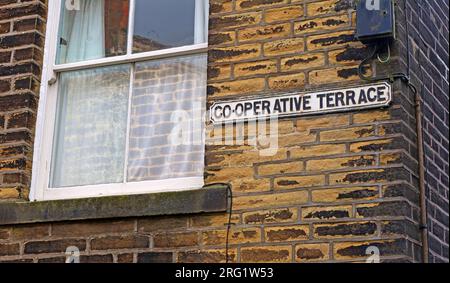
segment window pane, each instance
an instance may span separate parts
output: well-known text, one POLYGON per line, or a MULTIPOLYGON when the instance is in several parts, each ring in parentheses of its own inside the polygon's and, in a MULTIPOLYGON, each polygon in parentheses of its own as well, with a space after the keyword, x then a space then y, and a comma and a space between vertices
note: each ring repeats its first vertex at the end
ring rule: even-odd
POLYGON ((102 58, 126 54, 127 42, 128 18, 129 0, 120 1, 114 0, 66 0, 62 1, 60 25, 60 35, 58 41, 58 49, 57 64, 69 63, 102 58))
POLYGON ((194 44, 195 43, 202 43, 206 41, 207 4, 207 0, 136 0, 133 51, 134 53, 157 50, 194 44))
POLYGON ((53 154, 51 181, 50 187, 54 188, 101 184, 116 183, 123 181, 124 162, 129 91, 130 65, 108 67, 79 71, 68 72, 60 75, 58 99, 58 111, 53 154))
POLYGON ((167 59, 136 64, 135 81, 133 85, 133 91, 131 117, 130 142, 128 169, 128 181, 158 180, 171 178, 192 177, 203 177, 204 162, 204 136, 203 138, 206 92, 206 55, 195 55, 186 57, 167 59))

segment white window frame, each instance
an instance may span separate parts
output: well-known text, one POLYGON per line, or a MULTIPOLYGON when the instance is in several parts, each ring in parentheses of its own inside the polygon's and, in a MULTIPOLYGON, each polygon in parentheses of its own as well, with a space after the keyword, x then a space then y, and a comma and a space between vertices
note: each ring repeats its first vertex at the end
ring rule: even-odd
MULTIPOLYGON (((192 45, 134 54, 132 52, 132 39, 134 31, 134 14, 135 0, 130 0, 128 31, 128 43, 127 54, 118 56, 72 63, 56 65, 56 59, 60 18, 60 8, 63 0, 49 0, 47 26, 45 41, 44 60, 37 117, 36 133, 35 137, 31 187, 30 194, 30 201, 42 201, 99 197, 163 192, 180 191, 200 189, 204 186, 204 177, 195 177, 135 182, 126 182, 126 174, 123 183, 72 187, 68 188, 49 188, 49 184, 52 156, 53 140, 57 108, 57 100, 58 76, 61 72, 79 70, 96 67, 108 66, 127 63, 133 63, 186 55, 207 53, 208 43, 196 43, 192 45)), ((125 156, 127 156, 128 150, 130 110, 128 111, 127 138, 125 156)), ((201 0, 196 0, 196 12, 200 11, 199 6, 201 0)), ((208 23, 206 19, 204 28, 207 36, 208 23)), ((132 83, 128 94, 132 96, 132 83)), ((200 17, 196 14, 196 25, 200 17)), ((205 14, 210 10, 207 4, 205 14)), ((195 32, 201 32, 197 25, 195 32)), ((134 76, 132 69, 130 77, 134 76)), ((196 34, 195 39, 201 38, 196 34)))

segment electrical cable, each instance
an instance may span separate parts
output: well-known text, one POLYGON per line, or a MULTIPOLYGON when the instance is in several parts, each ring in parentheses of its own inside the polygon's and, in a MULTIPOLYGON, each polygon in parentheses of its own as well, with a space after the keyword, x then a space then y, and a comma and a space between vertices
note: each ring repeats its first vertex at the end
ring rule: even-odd
POLYGON ((384 64, 390 62, 390 42, 386 41, 379 43, 372 44, 375 46, 370 56, 362 60, 358 67, 358 74, 361 79, 367 81, 372 82, 384 80, 389 80, 392 84, 396 79, 400 79, 405 82, 414 94, 418 93, 417 87, 411 82, 410 73, 410 55, 409 32, 409 28, 408 19, 406 11, 406 0, 404 6, 405 22, 405 27, 407 35, 407 43, 406 41, 407 49, 407 54, 406 58, 407 72, 406 74, 401 72, 387 75, 383 76, 377 76, 373 77, 364 75, 364 66, 377 55, 377 59, 384 64), (381 50, 382 44, 387 45, 388 51, 388 57, 384 60, 380 59, 379 51, 381 50))
POLYGON ((391 57, 391 52, 390 45, 387 45, 387 50, 388 56, 387 54, 386 59, 382 59, 380 58, 380 54, 377 54, 377 57, 379 62, 385 64, 383 63, 388 63, 390 61, 391 57))
MULTIPOLYGON (((392 84, 396 79, 400 79, 407 84, 409 88, 414 92, 412 93, 417 93, 417 89, 414 84, 412 84, 410 79, 408 75, 400 72, 387 75, 377 76, 374 77, 370 76, 366 76, 364 75, 365 71, 364 72, 365 65, 369 63, 370 60, 374 59, 376 54, 378 57, 378 53, 381 47, 381 44, 375 42, 374 47, 372 53, 366 58, 361 61, 358 67, 358 74, 361 79, 365 81, 372 82, 387 80, 389 80, 392 84)), ((390 61, 389 59, 386 63, 390 61)))
POLYGON ((231 224, 232 219, 233 205, 233 195, 231 187, 232 186, 228 184, 228 189, 229 199, 230 203, 228 213, 229 213, 228 218, 227 228, 226 243, 226 263, 229 263, 229 238, 232 222, 231 224))

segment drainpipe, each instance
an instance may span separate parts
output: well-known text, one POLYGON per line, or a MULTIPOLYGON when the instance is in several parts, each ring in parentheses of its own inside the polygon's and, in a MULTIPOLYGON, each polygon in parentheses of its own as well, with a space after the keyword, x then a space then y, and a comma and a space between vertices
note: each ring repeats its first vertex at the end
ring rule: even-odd
POLYGON ((417 138, 418 153, 419 171, 419 178, 420 200, 420 209, 421 219, 420 228, 422 235, 422 263, 429 263, 429 251, 428 234, 427 219, 426 194, 424 160, 424 146, 423 139, 422 116, 422 110, 420 94, 417 91, 415 94, 415 106, 417 138))

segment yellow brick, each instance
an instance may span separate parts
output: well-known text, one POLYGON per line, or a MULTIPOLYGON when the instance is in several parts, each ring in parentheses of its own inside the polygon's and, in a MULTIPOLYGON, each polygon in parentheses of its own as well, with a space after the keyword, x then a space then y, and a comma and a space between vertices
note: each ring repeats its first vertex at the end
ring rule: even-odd
POLYGON ((309 237, 309 225, 297 225, 295 226, 291 226, 271 227, 267 227, 263 230, 265 230, 265 242, 279 242, 294 241, 307 240, 309 237))
POLYGON ((19 199, 20 197, 20 189, 18 188, 0 188, 0 200, 13 199, 19 199))
POLYGON ((392 117, 390 117, 389 111, 383 110, 374 110, 376 111, 371 111, 367 112, 357 113, 353 115, 353 119, 355 124, 362 124, 388 120, 392 117))
POLYGON ((313 157, 326 156, 331 155, 342 154, 346 152, 346 145, 344 144, 331 144, 329 145, 304 146, 298 148, 294 148, 290 149, 290 154, 291 158, 300 158, 313 157))
POLYGON ((333 128, 341 126, 345 126, 349 125, 349 115, 341 115, 337 116, 328 116, 320 118, 302 118, 298 119, 297 124, 297 130, 301 132, 313 130, 318 129, 329 128, 333 128))
POLYGON ((304 13, 304 10, 302 5, 294 5, 296 6, 285 7, 266 10, 265 15, 265 21, 268 23, 283 21, 293 20, 302 17, 304 13))
POLYGON ((247 178, 253 176, 254 172, 252 167, 234 167, 232 168, 222 168, 219 170, 208 170, 207 172, 208 176, 207 180, 210 181, 220 182, 230 180, 234 178, 247 178))
POLYGON ((378 135, 381 136, 385 136, 386 134, 387 128, 386 130, 385 126, 381 125, 378 127, 378 135))
POLYGON ((321 53, 310 53, 312 54, 301 55, 284 58, 281 61, 281 70, 284 71, 303 70, 315 67, 317 67, 325 65, 325 56, 321 53))
POLYGON ((302 208, 301 214, 303 220, 318 220, 316 219, 326 220, 346 218, 352 217, 352 206, 350 205, 348 206, 344 206, 322 207, 308 207, 302 208))
POLYGON ((253 179, 254 171, 252 167, 233 167, 231 168, 221 168, 219 171, 207 170, 206 184, 211 184, 219 182, 223 182, 230 183, 234 191, 241 192, 261 192, 270 190, 270 179, 253 179))
POLYGON ((385 140, 377 140, 365 142, 354 143, 350 145, 350 151, 356 153, 366 151, 378 151, 382 150, 387 146, 393 142, 393 140, 392 139, 389 139, 385 140))
POLYGON ((229 79, 231 76, 231 66, 229 65, 222 65, 218 66, 214 66, 208 67, 208 70, 209 80, 218 80, 229 79))
POLYGON ((255 27, 239 30, 238 35, 238 40, 241 42, 261 40, 268 39, 280 38, 288 36, 291 34, 291 26, 289 22, 284 24, 273 25, 269 26, 255 27))
MULTIPOLYGON (((237 244, 254 243, 261 242, 261 228, 232 228, 230 231, 228 241, 229 244, 237 244)), ((202 233, 202 241, 204 245, 224 245, 226 242, 227 230, 221 230, 219 231, 207 231, 202 233)))
POLYGON ((331 174, 329 178, 330 185, 341 184, 345 184, 368 183, 376 183, 386 181, 385 177, 386 173, 382 168, 378 170, 371 170, 355 171, 343 173, 331 174))
POLYGON ((370 53, 371 49, 364 45, 359 45, 355 44, 354 46, 351 46, 341 49, 329 51, 328 56, 329 64, 334 65, 354 65, 359 64, 362 59, 367 57, 370 53))
POLYGON ((210 47, 220 45, 231 44, 235 42, 236 40, 236 35, 235 31, 226 31, 224 32, 213 32, 209 34, 208 43, 210 47))
MULTIPOLYGON (((241 135, 248 136, 249 139, 254 138, 258 135, 268 136, 271 132, 275 130, 276 125, 278 135, 279 134, 289 134, 294 132, 294 125, 292 120, 279 120, 274 123, 271 123, 268 121, 262 124, 258 124, 254 123, 250 125, 246 123, 245 125, 239 124, 240 127, 235 126, 233 132, 236 136, 238 130, 241 135), (243 134, 242 131, 242 126, 243 128, 243 134)), ((226 132, 229 132, 231 136, 231 130, 226 132)))
POLYGON ((259 179, 257 180, 249 178, 243 179, 245 178, 241 179, 231 179, 230 183, 236 192, 245 192, 243 193, 252 192, 262 192, 269 191, 270 189, 270 180, 268 179, 259 179))
POLYGON ((269 89, 285 90, 304 87, 305 83, 305 75, 302 73, 297 73, 299 74, 284 75, 272 77, 269 78, 269 89))
POLYGON ((243 167, 238 167, 226 168, 226 167, 217 172, 210 170, 208 171, 206 180, 205 181, 206 184, 212 184, 222 182, 230 183, 232 187, 234 192, 264 192, 270 190, 270 179, 253 179, 253 168, 243 167))
MULTIPOLYGON (((215 227, 220 228, 226 227, 228 224, 229 219, 229 215, 225 213, 221 214, 203 215, 197 215, 193 217, 192 218, 191 222, 191 226, 196 228, 201 227, 206 227, 211 228, 215 227)), ((231 223, 235 225, 240 223, 240 220, 239 215, 233 214, 231 219, 231 223)))
POLYGON ((243 213, 242 217, 244 224, 259 224, 278 223, 293 222, 297 220, 298 216, 298 210, 295 208, 286 208, 282 209, 276 209, 259 211, 253 212, 243 213))
POLYGON ((342 129, 336 130, 324 131, 320 133, 320 139, 322 142, 325 141, 335 141, 352 140, 360 138, 364 138, 369 137, 375 135, 375 129, 372 127, 352 127, 354 128, 342 129))
MULTIPOLYGON (((334 249, 333 253, 335 259, 340 260, 345 260, 361 258, 365 260, 368 256, 365 253, 366 249, 371 246, 381 247, 386 246, 395 245, 395 240, 380 240, 378 241, 352 242, 337 242, 333 244, 334 249)), ((390 250, 392 251, 392 247, 390 250)))
POLYGON ((305 46, 304 39, 302 38, 293 38, 289 39, 286 39, 268 42, 263 44, 264 55, 267 56, 274 56, 287 54, 294 53, 299 53, 304 51, 305 46))
POLYGON ((226 154, 208 154, 206 158, 208 166, 226 166, 230 167, 243 166, 251 166, 255 163, 267 162, 270 161, 283 160, 287 158, 286 149, 282 149, 280 148, 275 155, 271 156, 262 156, 260 151, 254 150, 250 151, 238 152, 226 154))
POLYGON ((283 263, 291 262, 292 254, 292 248, 289 246, 266 246, 262 247, 245 247, 241 248, 241 263, 283 263))
POLYGON ((333 224, 330 223, 326 224, 313 224, 314 234, 314 238, 319 239, 334 239, 338 238, 359 237, 364 237, 373 236, 377 231, 377 225, 373 222, 345 222, 333 224))
POLYGON ((306 188, 310 187, 321 186, 325 184, 325 177, 322 175, 319 175, 315 176, 311 176, 289 177, 289 176, 277 178, 274 181, 275 185, 275 189, 287 189, 306 188))
POLYGON ((313 142, 317 140, 317 135, 314 133, 303 132, 299 133, 296 133, 288 135, 285 135, 279 138, 279 146, 285 148, 283 147, 288 147, 300 145, 305 143, 309 143, 313 142))
POLYGON ((210 13, 213 14, 224 13, 231 12, 233 9, 233 1, 231 0, 210 0, 210 13))
POLYGON ((288 163, 280 163, 274 164, 262 165, 258 167, 258 174, 262 176, 273 175, 291 173, 298 173, 302 171, 303 169, 303 164, 300 162, 292 162, 288 163))
POLYGON ((352 188, 326 189, 327 190, 316 190, 312 191, 312 201, 316 203, 323 203, 344 202, 358 200, 358 201, 363 200, 371 200, 379 198, 379 191, 377 187, 354 187, 352 188))
POLYGON ((293 121, 289 120, 281 120, 283 121, 278 121, 278 133, 282 135, 287 134, 293 133, 295 129, 294 130, 294 126, 293 121))
POLYGON ((261 22, 262 16, 261 12, 253 12, 251 13, 245 13, 236 15, 236 14, 220 16, 214 16, 210 17, 210 23, 209 27, 211 31, 218 30, 222 31, 232 29, 237 27, 241 27, 258 24, 261 22))
POLYGON ((345 15, 339 15, 330 17, 322 18, 318 18, 301 21, 294 24, 294 30, 295 34, 299 35, 303 35, 303 34, 321 31, 333 30, 341 28, 350 26, 350 21, 348 15, 344 14, 345 15))
POLYGON ((306 171, 325 171, 341 169, 352 167, 367 167, 376 165, 376 160, 374 156, 358 156, 354 157, 338 158, 329 159, 313 160, 307 161, 306 167, 306 171))
POLYGON ((277 64, 276 60, 264 60, 262 61, 251 62, 245 63, 240 63, 235 65, 234 68, 234 73, 235 77, 241 77, 246 76, 257 75, 273 73, 277 71, 277 64))
POLYGON ((261 195, 245 196, 237 196, 234 201, 233 206, 235 210, 250 209, 248 208, 254 209, 269 208, 275 206, 284 206, 299 205, 304 204, 308 202, 308 191, 296 191, 298 192, 280 193, 274 193, 261 195))
POLYGON ((400 163, 401 161, 402 154, 398 153, 394 153, 392 154, 382 154, 380 157, 380 164, 381 166, 385 166, 397 163, 400 163))
POLYGON ((208 144, 206 148, 208 154, 209 153, 219 153, 225 151, 249 151, 256 150, 256 148, 254 146, 246 144, 238 145, 239 144, 230 145, 226 144, 216 145, 212 145, 208 144))
MULTIPOLYGON (((310 84, 317 85, 334 83, 348 81, 352 81, 359 80, 359 76, 357 71, 359 66, 349 66, 347 67, 337 67, 329 69, 320 70, 316 70, 309 72, 309 76, 310 84)), ((365 75, 370 77, 371 72, 369 69, 365 69, 365 75)))
POLYGON ((344 32, 326 33, 328 34, 316 35, 308 36, 306 41, 307 49, 311 51, 313 50, 322 49, 347 45, 355 41, 354 36, 354 31, 342 31, 344 32))
POLYGON ((221 97, 226 96, 234 95, 238 94, 253 93, 261 91, 265 89, 265 80, 262 78, 255 78, 253 79, 241 80, 228 82, 218 83, 213 83, 208 86, 209 90, 209 95, 221 97))
MULTIPOLYGON (((200 263, 198 262, 207 263, 211 263, 215 264, 220 263, 227 263, 226 257, 227 249, 204 249, 200 250, 196 249, 197 250, 183 251, 178 252, 178 259, 177 263, 200 263)), ((228 262, 233 263, 237 261, 236 257, 237 253, 237 249, 233 249, 229 248, 228 251, 228 262)))
POLYGON ((351 25, 354 27, 356 27, 356 23, 357 19, 356 11, 351 11, 351 25))
POLYGON ((241 10, 254 9, 264 7, 268 7, 276 5, 284 4, 288 3, 288 0, 274 0, 266 1, 268 0, 263 1, 259 0, 236 0, 236 10, 240 11, 241 10))
POLYGON ((327 0, 329 1, 325 1, 315 2, 307 4, 307 13, 308 17, 321 15, 330 13, 334 13, 336 5, 340 0, 327 0))
POLYGON ((259 57, 261 53, 261 48, 260 44, 246 44, 244 45, 229 47, 214 48, 209 51, 209 57, 211 61, 217 63, 224 62, 228 63, 236 61, 251 59, 255 59, 259 57))
POLYGON ((295 247, 296 256, 295 254, 296 261, 301 263, 308 262, 313 262, 324 261, 329 259, 329 244, 300 244, 295 247))

